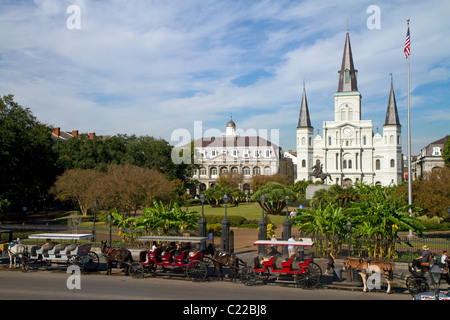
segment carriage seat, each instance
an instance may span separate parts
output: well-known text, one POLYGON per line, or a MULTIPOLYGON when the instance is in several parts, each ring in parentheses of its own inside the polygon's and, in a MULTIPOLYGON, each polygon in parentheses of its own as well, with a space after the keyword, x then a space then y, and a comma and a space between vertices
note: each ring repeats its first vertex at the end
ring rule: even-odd
POLYGON ((292 258, 291 256, 288 260, 281 263, 282 271, 291 271, 292 269, 292 258))
POLYGON ((161 255, 161 260, 164 262, 172 262, 173 260, 173 256, 176 250, 174 248, 173 250, 169 250, 171 251, 164 253, 166 254, 161 255))
POLYGON ((62 251, 68 246, 71 244, 58 244, 54 247, 55 253, 55 254, 59 254, 62 251))
POLYGON ((149 258, 153 260, 156 260, 157 262, 161 262, 162 250, 162 248, 161 247, 157 247, 154 251, 150 252, 149 253, 149 258))
POLYGON ((32 257, 34 257, 40 254, 42 254, 43 249, 42 246, 41 246, 35 245, 37 246, 33 246, 31 247, 31 251, 30 253, 32 257))
POLYGON ((188 260, 189 262, 201 259, 202 258, 204 254, 204 250, 200 250, 202 251, 199 251, 195 253, 191 252, 188 257, 188 260), (192 255, 190 254, 193 253, 192 255))
POLYGON ((174 257, 175 262, 177 265, 181 265, 185 263, 187 260, 188 255, 190 251, 191 250, 184 250, 181 254, 174 257))
POLYGON ((278 256, 279 255, 275 255, 275 256, 264 258, 263 263, 264 266, 267 267, 273 266, 276 267, 276 263, 278 256))
POLYGON ((72 254, 76 254, 76 252, 72 252, 76 250, 79 245, 80 244, 68 244, 70 245, 66 246, 65 251, 62 251, 61 254, 67 254, 65 255, 72 254))
POLYGON ((44 257, 49 257, 49 256, 54 254, 54 249, 56 245, 55 243, 47 243, 42 246, 42 253, 44 257))
POLYGON ((301 262, 298 264, 299 268, 307 267, 309 264, 310 258, 308 258, 308 259, 302 262, 301 262))

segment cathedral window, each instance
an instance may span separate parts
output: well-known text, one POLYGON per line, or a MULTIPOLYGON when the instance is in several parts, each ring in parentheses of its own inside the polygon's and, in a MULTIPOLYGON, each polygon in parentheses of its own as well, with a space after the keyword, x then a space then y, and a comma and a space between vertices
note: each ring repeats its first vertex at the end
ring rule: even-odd
POLYGON ((330 135, 328 138, 328 144, 330 147, 332 143, 332 139, 330 135))
POLYGON ((390 166, 391 168, 395 168, 395 161, 396 160, 392 159, 390 161, 390 166))
POLYGON ((366 145, 366 136, 363 136, 363 145, 366 145))
POLYGON ((343 169, 347 169, 347 160, 343 160, 343 169))
POLYGON ((348 160, 348 169, 352 169, 352 160, 348 160))
POLYGON ((303 145, 305 145, 306 142, 304 141, 306 141, 304 136, 303 138, 302 136, 301 143, 303 145))
POLYGON ((394 137, 392 134, 390 137, 390 144, 394 144, 394 137))
POLYGON ((305 168, 306 166, 306 160, 303 159, 302 162, 302 167, 305 168))
POLYGON ((375 162, 375 168, 376 170, 380 170, 381 164, 381 162, 378 158, 375 162))

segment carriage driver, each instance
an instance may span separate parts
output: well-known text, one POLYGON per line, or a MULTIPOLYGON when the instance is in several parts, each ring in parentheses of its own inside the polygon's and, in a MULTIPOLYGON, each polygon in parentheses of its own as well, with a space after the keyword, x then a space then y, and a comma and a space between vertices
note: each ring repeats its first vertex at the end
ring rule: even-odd
POLYGON ((423 251, 420 257, 414 259, 413 263, 413 267, 420 267, 421 265, 429 263, 431 258, 433 256, 431 251, 430 251, 428 246, 424 245, 422 248, 423 251))

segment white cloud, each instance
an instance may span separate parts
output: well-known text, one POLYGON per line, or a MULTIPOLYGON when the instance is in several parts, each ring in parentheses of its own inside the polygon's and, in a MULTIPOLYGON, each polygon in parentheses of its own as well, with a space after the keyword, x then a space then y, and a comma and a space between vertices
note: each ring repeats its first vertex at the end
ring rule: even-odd
MULTIPOLYGON (((333 95, 337 87, 337 71, 340 67, 347 17, 356 68, 359 72, 358 85, 363 97, 363 114, 374 118, 374 127, 382 126, 390 83, 389 73, 393 73, 397 100, 402 123, 406 123, 406 62, 402 51, 406 30, 406 18, 411 18, 411 93, 415 92, 427 84, 448 81, 450 41, 446 34, 449 24, 446 15, 450 6, 445 0, 426 3, 419 1, 381 3, 381 30, 370 30, 366 28, 367 5, 354 0, 344 4, 331 1, 282 2, 278 1, 203 1, 197 0, 145 1, 59 1, 37 0, 32 3, 11 1, 0 4, 0 41, 3 45, 0 49, 0 94, 12 93, 43 122, 70 130, 95 131, 99 134, 120 133, 157 136, 169 140, 172 131, 178 128, 192 129, 194 120, 204 120, 205 126, 223 129, 232 111, 236 124, 251 128, 280 128, 281 147, 295 148, 295 131, 301 98, 302 78, 305 78, 310 112, 315 130, 320 129, 323 121, 333 120, 334 103, 333 95), (68 30, 66 26, 66 7, 73 4, 81 7, 81 30, 68 30), (245 86, 236 86, 232 80, 254 74, 263 69, 268 74, 245 86)), ((413 99, 415 110, 426 108, 426 96, 417 94, 413 99)), ((437 130, 430 115, 429 131, 437 130)), ((434 102, 442 108, 445 96, 434 102)))

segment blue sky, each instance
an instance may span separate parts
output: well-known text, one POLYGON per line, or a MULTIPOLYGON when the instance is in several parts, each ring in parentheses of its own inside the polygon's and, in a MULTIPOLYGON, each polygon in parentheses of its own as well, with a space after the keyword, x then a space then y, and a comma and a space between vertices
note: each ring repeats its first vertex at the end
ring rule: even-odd
POLYGON ((172 132, 183 128, 194 136, 194 121, 202 121, 203 132, 209 129, 224 131, 231 113, 238 128, 245 130, 279 130, 279 144, 285 149, 295 149, 296 130, 304 78, 312 125, 322 134, 323 121, 334 120, 334 100, 348 21, 355 66, 358 70, 358 88, 362 95, 362 120, 373 120, 374 133, 383 126, 390 88, 390 73, 392 73, 403 137, 403 153, 407 154, 407 65, 403 50, 406 32, 406 18, 411 19, 411 120, 412 154, 418 154, 420 148, 450 133, 450 42, 449 1, 354 1, 164 0, 156 1, 40 0, 30 1, 0 0, 0 95, 14 94, 17 102, 30 109, 41 122, 69 131, 94 132, 98 135, 125 134, 145 135, 164 138, 174 145, 180 141, 171 141, 172 132), (69 29, 66 22, 73 15, 66 9, 73 4, 79 7, 80 29, 69 29), (379 7, 379 29, 368 28, 368 21, 373 22, 374 12, 367 9, 372 5, 379 7))

